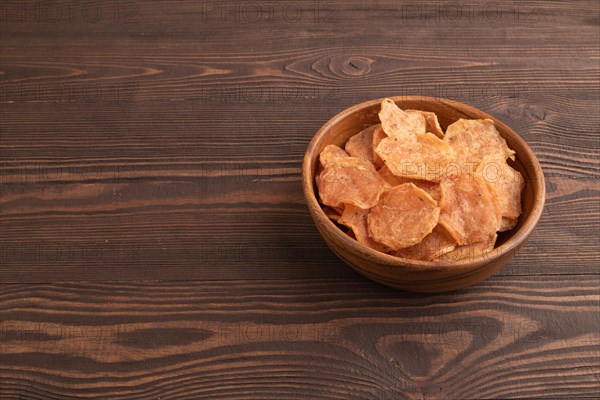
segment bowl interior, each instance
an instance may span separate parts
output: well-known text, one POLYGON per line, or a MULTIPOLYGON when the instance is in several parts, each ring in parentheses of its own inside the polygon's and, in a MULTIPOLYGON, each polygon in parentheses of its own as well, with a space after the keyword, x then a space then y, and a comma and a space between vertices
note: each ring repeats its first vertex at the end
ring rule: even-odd
MULTIPOLYGON (((481 119, 488 118, 493 120, 499 132, 506 140, 510 148, 516 152, 516 161, 509 160, 509 164, 522 174, 526 185, 522 195, 522 214, 515 228, 509 231, 499 233, 496 248, 485 256, 488 260, 516 247, 527 238, 540 217, 545 197, 545 187, 543 175, 538 161, 530 148, 520 136, 499 120, 479 110, 461 103, 443 99, 424 97, 394 97, 393 99, 400 108, 435 112, 438 117, 441 126, 445 131, 446 127, 461 118, 470 119, 481 119)), ((378 115, 381 99, 378 99, 356 105, 342 112, 327 122, 315 136, 307 151, 303 170, 305 190, 309 207, 316 203, 322 217, 327 218, 318 202, 318 195, 314 180, 318 166, 318 156, 326 145, 335 144, 343 148, 348 139, 368 126, 379 123, 378 115)), ((444 263, 418 261, 414 263, 436 267, 444 263)), ((381 253, 372 251, 385 257, 392 257, 381 253)), ((475 263, 479 260, 472 259, 468 263, 475 263)), ((454 265, 464 262, 449 262, 454 265)), ((336 227, 344 236, 346 234, 336 227)), ((360 245, 354 241, 354 245, 360 245)), ((332 221, 331 226, 335 226, 332 221)))

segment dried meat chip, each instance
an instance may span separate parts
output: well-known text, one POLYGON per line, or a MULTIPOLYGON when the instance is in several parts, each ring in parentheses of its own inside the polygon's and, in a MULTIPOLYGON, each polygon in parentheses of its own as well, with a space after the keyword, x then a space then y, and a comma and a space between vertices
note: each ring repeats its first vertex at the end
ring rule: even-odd
POLYGON ((501 155, 505 157, 514 159, 515 152, 509 148, 506 141, 499 133, 495 126, 493 121, 489 119, 475 120, 470 120, 460 119, 448 127, 444 136, 444 140, 453 148, 456 159, 461 168, 461 173, 472 173, 485 156, 496 155, 501 155))
POLYGON ((429 261, 433 260, 455 249, 457 245, 456 241, 452 237, 442 225, 437 225, 430 234, 425 237, 422 241, 412 246, 395 251, 390 254, 400 257, 418 260, 429 261))
POLYGON ((445 261, 454 261, 473 260, 484 256, 488 253, 494 249, 495 243, 498 235, 493 235, 489 240, 468 245, 460 246, 456 247, 454 250, 440 256, 439 259, 445 261))
POLYGON ((434 133, 437 137, 442 138, 444 137, 444 133, 439 123, 437 116, 434 112, 423 111, 419 110, 406 110, 407 113, 415 113, 413 112, 420 113, 425 118, 426 132, 434 133))
MULTIPOLYGON (((521 214, 521 194, 525 186, 524 180, 521 174, 510 166, 502 155, 494 155, 492 156, 486 156, 476 169, 476 174, 480 176, 492 186, 499 200, 501 216, 509 220, 516 220, 521 214)), ((510 224, 502 224, 503 230, 510 224)))
POLYGON ((485 180, 484 181, 485 183, 488 188, 488 189, 491 194, 493 206, 492 210, 495 212, 496 218, 498 225, 496 230, 498 231, 500 227, 502 218, 502 215, 501 202, 493 187, 490 183, 485 180))
POLYGON ((341 157, 349 157, 349 154, 338 146, 334 145, 328 145, 320 152, 319 158, 320 164, 324 167, 332 163, 336 160, 341 157))
POLYGON ((393 174, 400 177, 432 181, 437 182, 443 179, 450 164, 454 162, 453 152, 451 147, 441 139, 430 133, 415 134, 416 141, 406 140, 400 137, 389 137, 382 140, 376 148, 376 153, 384 160, 386 165, 393 174))
POLYGON ((421 165, 423 161, 420 151, 420 144, 416 141, 406 140, 402 140, 396 137, 387 137, 380 142, 375 151, 384 161, 387 168, 395 175, 401 177, 420 177, 421 165))
POLYGON ((455 178, 446 180, 441 183, 440 217, 439 222, 449 232, 459 245, 464 245, 487 241, 494 236, 499 225, 498 210, 494 192, 483 179, 475 175, 463 174, 455 178))
POLYGON ((368 211, 352 205, 347 205, 341 217, 338 222, 348 227, 353 231, 355 240, 377 251, 385 252, 389 250, 383 245, 377 242, 370 237, 368 233, 367 219, 368 211))
POLYGON ((421 179, 431 181, 437 182, 443 179, 449 164, 454 163, 454 154, 452 148, 449 146, 442 140, 430 133, 426 133, 417 135, 417 141, 421 146, 421 151, 425 168, 421 179))
POLYGON ((377 124, 373 136, 372 149, 373 159, 373 163, 378 169, 384 165, 384 162, 379 155, 375 151, 380 142, 388 136, 384 131, 381 124, 377 124))
POLYGON ((436 182, 427 181, 409 178, 400 177, 393 174, 385 164, 378 171, 378 172, 390 186, 395 186, 406 183, 412 183, 425 191, 438 203, 441 197, 441 193, 440 184, 436 182))
POLYGON ((380 201, 371 209, 367 219, 369 235, 376 241, 385 245, 391 249, 396 250, 414 245, 418 243, 433 230, 437 223, 440 210, 435 201, 424 191, 411 183, 406 183, 386 190, 381 194, 380 201))
POLYGON ((345 146, 345 150, 350 156, 357 157, 369 162, 373 163, 373 135, 380 125, 375 125, 367 128, 363 130, 357 134, 353 136, 347 141, 345 146))
POLYGON ((328 164, 318 177, 316 181, 321 202, 326 205, 333 207, 340 207, 344 204, 351 204, 364 209, 368 209, 372 207, 377 203, 382 192, 388 186, 384 179, 379 175, 372 164, 355 157, 340 157, 332 163, 328 164))
POLYGON ((384 131, 388 136, 399 137, 403 136, 412 137, 417 134, 426 132, 426 125, 424 116, 419 113, 408 113, 399 108, 392 99, 387 98, 382 101, 379 116, 384 131))

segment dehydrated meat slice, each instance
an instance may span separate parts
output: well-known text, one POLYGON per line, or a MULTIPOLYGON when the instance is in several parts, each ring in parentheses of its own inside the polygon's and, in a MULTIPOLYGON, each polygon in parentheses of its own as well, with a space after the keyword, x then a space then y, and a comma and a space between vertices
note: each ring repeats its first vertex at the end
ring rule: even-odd
POLYGON ((373 158, 373 163, 376 168, 380 168, 384 165, 384 161, 381 158, 376 152, 376 149, 380 142, 387 137, 387 136, 380 124, 377 124, 373 136, 372 148, 373 158))
POLYGON ((349 157, 349 154, 338 146, 334 145, 328 145, 320 152, 319 158, 320 164, 324 167, 332 163, 336 160, 341 157, 349 157))
POLYGON ((449 164, 454 161, 452 149, 447 143, 430 133, 417 134, 414 141, 401 137, 389 137, 382 140, 376 149, 376 153, 384 160, 386 165, 393 174, 400 177, 432 181, 438 182, 444 178, 449 164))
POLYGON ((439 123, 437 116, 434 112, 423 111, 419 110, 406 110, 407 113, 411 113, 413 112, 420 113, 425 118, 426 132, 434 133, 437 137, 442 138, 444 137, 444 133, 439 123))
POLYGON ((501 155, 507 158, 509 157, 514 159, 515 152, 509 148, 506 141, 499 133, 495 126, 493 121, 489 119, 473 120, 460 119, 447 128, 443 140, 453 148, 456 159, 460 166, 460 173, 472 173, 485 156, 494 155, 501 155))
POLYGON ((521 194, 525 185, 524 179, 520 173, 508 165, 503 155, 493 155, 484 157, 476 170, 476 174, 480 176, 492 186, 499 200, 500 210, 502 218, 509 221, 501 223, 501 230, 511 229, 512 222, 515 222, 521 214, 521 194))
POLYGON ((437 223, 440 210, 436 203, 428 193, 411 183, 406 183, 386 190, 382 194, 378 203, 370 211, 368 218, 368 225, 369 235, 376 241, 385 245, 391 249, 396 250, 414 245, 418 243, 433 230, 437 223))
POLYGON ((373 154, 373 133, 379 128, 380 130, 380 125, 375 125, 365 129, 353 136, 346 142, 345 150, 350 156, 357 157, 369 162, 374 163, 373 154))
POLYGON ((494 193, 484 180, 476 175, 463 174, 455 178, 441 182, 440 216, 438 221, 449 232, 459 245, 464 245, 487 241, 494 236, 499 225, 498 209, 494 193))
POLYGON ((405 136, 408 137, 413 137, 417 134, 426 132, 426 125, 424 116, 419 113, 408 113, 399 108, 392 99, 387 98, 382 101, 379 116, 384 131, 388 136, 397 137, 405 136))
POLYGON ((382 192, 388 186, 384 179, 379 175, 372 164, 355 157, 340 157, 325 167, 316 180, 319 194, 322 203, 332 207, 340 207, 344 204, 351 204, 364 209, 368 209, 372 207, 377 203, 382 192))
POLYGON ((348 227, 353 231, 355 239, 359 242, 373 249, 384 252, 389 250, 382 244, 377 242, 370 237, 368 233, 367 219, 368 211, 352 205, 347 205, 341 217, 338 222, 348 227))

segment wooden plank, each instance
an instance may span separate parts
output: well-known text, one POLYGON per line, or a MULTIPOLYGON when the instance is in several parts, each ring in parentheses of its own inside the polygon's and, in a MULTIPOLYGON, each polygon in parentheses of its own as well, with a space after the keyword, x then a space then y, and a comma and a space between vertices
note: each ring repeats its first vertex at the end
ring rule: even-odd
POLYGON ((121 37, 127 34, 144 34, 152 38, 151 33, 178 35, 202 34, 207 38, 231 45, 230 37, 259 42, 262 38, 244 36, 249 31, 256 32, 258 26, 262 27, 262 35, 267 36, 272 31, 287 31, 286 39, 295 38, 294 32, 303 31, 318 35, 325 31, 335 31, 340 38, 356 38, 362 24, 369 24, 370 32, 380 35, 386 32, 397 32, 409 28, 413 31, 422 32, 435 31, 440 26, 457 28, 462 32, 483 27, 494 28, 483 31, 476 37, 462 37, 465 43, 480 40, 481 36, 485 37, 520 29, 541 30, 545 29, 593 27, 597 25, 598 4, 591 0, 516 3, 511 0, 499 0, 492 3, 471 3, 463 2, 422 4, 416 1, 399 2, 390 0, 367 3, 356 1, 283 2, 266 0, 252 3, 211 1, 200 4, 192 0, 175 0, 167 5, 159 0, 144 1, 76 3, 65 0, 56 0, 50 3, 40 4, 32 0, 8 2, 1 10, 5 29, 17 33, 30 33, 32 24, 39 33, 69 36, 98 33, 117 35, 121 37), (227 37, 216 37, 215 33, 225 33, 227 37), (351 27, 355 30, 342 29, 351 27))
POLYGON ((334 281, 316 280, 153 283, 80 283, 4 285, 1 291, 0 395, 4 399, 76 398, 147 399, 151 398, 188 399, 262 398, 413 399, 548 397, 586 398, 596 396, 600 374, 600 308, 600 275, 551 277, 495 277, 480 286, 450 294, 410 295, 363 280, 347 279, 334 281))

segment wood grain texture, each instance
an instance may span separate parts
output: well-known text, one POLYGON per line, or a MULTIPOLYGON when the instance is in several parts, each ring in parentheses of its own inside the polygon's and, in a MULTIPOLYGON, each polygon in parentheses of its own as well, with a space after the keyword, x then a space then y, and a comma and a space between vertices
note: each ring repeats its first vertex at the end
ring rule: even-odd
POLYGON ((279 399, 283 398, 376 399, 557 398, 596 397, 600 374, 599 278, 595 277, 530 277, 520 278, 496 277, 474 289, 445 295, 409 295, 362 280, 306 280, 253 283, 238 281, 195 283, 85 283, 5 285, 1 293, 2 373, 2 399, 76 398, 147 399, 279 399))
POLYGON ((54 1, 0 1, 0 311, 0 399, 67 399, 80 397, 122 399, 337 398, 341 399, 598 398, 599 374, 598 343, 600 144, 600 4, 596 1, 481 2, 461 3, 402 1, 264 1, 242 9, 242 2, 198 2, 190 0, 54 1), (371 283, 351 271, 327 248, 310 219, 299 182, 302 157, 313 134, 337 112, 365 100, 395 95, 427 95, 459 100, 495 116, 522 135, 541 160, 547 181, 546 211, 527 245, 499 275, 469 291, 437 296, 408 295, 371 283))

